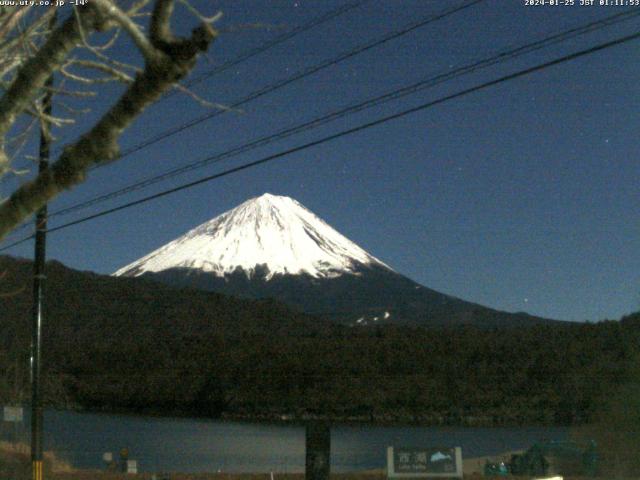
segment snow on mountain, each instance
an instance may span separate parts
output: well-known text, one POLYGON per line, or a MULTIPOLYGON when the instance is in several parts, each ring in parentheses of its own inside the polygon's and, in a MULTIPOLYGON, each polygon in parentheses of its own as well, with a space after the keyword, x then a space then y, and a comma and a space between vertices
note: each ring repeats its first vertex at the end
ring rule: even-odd
POLYGON ((174 268, 188 268, 223 276, 239 268, 245 271, 248 277, 252 276, 258 266, 266 268, 267 281, 277 274, 307 274, 316 278, 331 278, 347 273, 355 273, 361 266, 374 266, 390 268, 339 233, 299 203, 289 197, 267 194, 253 198, 186 233, 173 241, 115 272, 114 276, 139 276, 148 272, 158 272, 174 268))

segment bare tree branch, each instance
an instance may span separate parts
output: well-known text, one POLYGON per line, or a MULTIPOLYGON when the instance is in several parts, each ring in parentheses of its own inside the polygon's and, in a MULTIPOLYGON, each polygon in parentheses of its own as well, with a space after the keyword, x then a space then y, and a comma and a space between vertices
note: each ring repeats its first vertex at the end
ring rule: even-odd
POLYGON ((45 123, 60 127, 60 126, 74 124, 76 120, 68 118, 65 118, 49 115, 40 108, 34 107, 26 110, 26 112, 45 123))
POLYGON ((141 10, 150 3, 150 0, 139 0, 133 4, 127 11, 126 14, 131 17, 138 15, 141 10))
POLYGON ((63 88, 57 87, 45 87, 43 91, 52 91, 55 95, 59 95, 71 97, 77 97, 81 98, 94 97, 97 95, 97 92, 91 91, 86 91, 68 90, 63 88))
POLYGON ((92 0, 97 7, 106 15, 113 19, 127 32, 147 61, 154 61, 157 53, 152 44, 139 27, 121 10, 110 0, 92 0))
POLYGON ((87 77, 68 71, 67 66, 61 67, 60 72, 63 76, 69 79, 83 84, 92 85, 103 83, 107 83, 111 82, 118 81, 126 83, 130 83, 133 81, 132 77, 127 75, 122 72, 117 72, 117 74, 110 73, 110 76, 94 77, 87 77))
MULTIPOLYGON (((86 60, 75 60, 75 59, 70 62, 70 64, 89 69, 91 69, 103 72, 114 78, 127 83, 131 83, 134 79, 130 75, 123 71, 111 66, 104 63, 94 61, 86 60)), ((140 71, 139 67, 136 71, 140 71)))
POLYGON ((60 99, 56 100, 55 105, 60 107, 71 114, 76 115, 80 115, 89 113, 92 110, 89 108, 79 109, 71 107, 71 106, 66 103, 61 101, 59 100, 60 99))
POLYGON ((26 7, 21 7, 11 12, 9 12, 0 25, 0 38, 6 38, 9 34, 15 27, 18 21, 27 13, 31 6, 24 6, 26 7))
POLYGON ((217 34, 211 25, 204 23, 195 29, 189 38, 176 38, 171 34, 170 23, 173 2, 169 0, 157 0, 152 17, 148 42, 138 43, 135 38, 141 30, 132 31, 120 17, 121 11, 116 8, 106 9, 107 0, 94 0, 96 8, 91 15, 83 12, 81 23, 72 18, 54 31, 34 59, 42 57, 44 50, 48 56, 43 66, 28 61, 18 74, 28 80, 28 87, 12 85, 7 93, 14 90, 20 100, 9 100, 6 94, 0 101, 0 135, 4 135, 17 114, 28 106, 28 100, 43 86, 46 75, 61 67, 74 42, 80 41, 81 30, 90 25, 92 29, 103 28, 109 19, 113 19, 128 32, 141 50, 152 48, 154 53, 142 51, 146 61, 144 69, 137 74, 133 82, 110 110, 86 133, 73 144, 66 147, 56 162, 47 170, 41 173, 32 181, 20 186, 0 207, 0 239, 31 214, 62 191, 83 181, 90 166, 116 159, 119 153, 117 141, 122 133, 144 109, 156 101, 165 92, 191 71, 199 54, 206 50, 217 34), (105 15, 96 15, 96 10, 105 15))
MULTIPOLYGON (((38 52, 20 68, 11 86, 0 99, 0 137, 4 137, 15 121, 18 115, 26 109, 31 101, 43 87, 47 79, 54 71, 58 70, 69 53, 80 39, 79 24, 74 18, 69 18, 66 22, 52 32, 46 42, 38 52)), ((91 21, 99 21, 94 9, 86 8, 82 16, 91 21)), ((93 26, 98 28, 98 22, 93 26)))
POLYGON ((218 12, 210 17, 206 17, 201 14, 196 8, 194 8, 188 0, 180 0, 181 3, 198 19, 201 23, 212 24, 216 22, 222 18, 222 12, 218 12))
POLYGON ((203 98, 191 90, 184 86, 179 83, 177 83, 172 86, 180 92, 185 94, 191 98, 196 102, 202 106, 208 108, 213 108, 221 110, 226 112, 245 113, 242 109, 238 108, 234 108, 218 103, 209 101, 203 98))
POLYGON ((154 46, 160 50, 164 50, 169 42, 173 41, 173 37, 171 33, 170 24, 170 20, 174 6, 173 0, 157 0, 154 7, 151 20, 150 31, 150 39, 154 46))
POLYGON ((110 49, 115 43, 118 39, 122 30, 123 29, 117 28, 111 38, 102 45, 90 45, 91 49, 97 51, 105 51, 110 49))

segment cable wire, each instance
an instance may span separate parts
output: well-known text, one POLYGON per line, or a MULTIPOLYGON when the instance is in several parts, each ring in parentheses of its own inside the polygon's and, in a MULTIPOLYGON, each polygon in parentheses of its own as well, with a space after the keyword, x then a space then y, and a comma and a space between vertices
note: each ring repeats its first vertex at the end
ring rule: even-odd
MULTIPOLYGON (((236 101, 223 110, 217 110, 201 116, 181 125, 174 127, 129 148, 122 151, 116 161, 174 135, 231 110, 309 76, 329 67, 360 54, 436 21, 443 19, 458 12, 487 0, 470 0, 464 4, 430 15, 399 30, 393 32, 340 55, 332 59, 302 70, 291 76, 262 88, 236 101)), ((102 165, 96 165, 88 169, 90 171, 102 165)), ((60 214, 58 212, 54 212, 50 215, 60 214)), ((25 225, 18 228, 26 228, 25 225)))
POLYGON ((337 111, 317 117, 302 124, 287 128, 226 151, 186 165, 169 170, 157 175, 135 182, 119 189, 51 213, 49 217, 62 216, 147 187, 176 176, 238 155, 299 133, 304 132, 365 109, 410 95, 445 82, 532 52, 620 22, 629 20, 640 15, 640 11, 635 10, 616 14, 569 30, 558 33, 513 49, 503 51, 492 56, 418 82, 354 104, 337 111))
POLYGON ((334 58, 304 69, 286 78, 261 88, 230 104, 223 110, 214 110, 180 125, 164 131, 157 135, 124 150, 119 155, 118 160, 183 131, 210 119, 234 109, 288 85, 308 77, 320 71, 377 47, 436 21, 440 20, 487 0, 471 0, 463 4, 443 11, 437 14, 432 14, 399 30, 390 33, 370 42, 357 47, 334 58))
MULTIPOLYGON (((246 170, 337 139, 416 113, 487 88, 507 82, 572 60, 636 40, 640 37, 640 33, 635 33, 570 54, 495 79, 411 108, 367 122, 358 126, 280 152, 200 179, 112 208, 46 230, 50 233, 76 225, 166 196, 240 171, 246 170)), ((3 247, 0 251, 3 251, 11 247, 3 247)), ((20 243, 32 237, 21 239, 20 243)))
MULTIPOLYGON (((355 2, 342 6, 325 14, 313 19, 309 22, 299 26, 288 32, 276 37, 262 45, 241 54, 234 58, 207 72, 201 74, 184 82, 185 87, 190 87, 241 63, 274 47, 294 37, 341 15, 359 7, 371 1, 372 0, 360 0, 355 2)), ((176 90, 171 91, 176 93, 176 90)))
MULTIPOLYGON (((360 0, 341 6, 315 18, 306 23, 301 25, 254 48, 246 51, 216 67, 207 72, 204 72, 197 76, 183 82, 182 85, 188 88, 225 71, 230 68, 240 64, 298 35, 306 32, 317 26, 370 2, 372 0, 360 0)), ((180 91, 173 89, 161 96, 157 103, 167 99, 180 91)), ((63 148, 57 148, 54 153, 59 153, 63 148)))
MULTIPOLYGON (((294 82, 301 80, 322 70, 388 42, 429 24, 447 17, 486 0, 471 0, 463 4, 429 16, 373 41, 358 47, 332 59, 302 70, 291 76, 253 92, 230 105, 227 109, 211 112, 165 131, 121 152, 116 161, 120 159, 203 122, 281 88, 294 82)), ((299 28, 298 34, 311 24, 317 25, 327 20, 359 6, 370 0, 363 0, 328 13, 325 17, 321 17, 299 28)), ((257 54, 257 50, 264 51, 272 47, 263 46, 247 53, 211 71, 206 75, 211 76, 241 62, 240 58, 249 58, 257 54)), ((90 171, 102 165, 96 165, 88 169, 90 171)), ((282 43, 284 39, 276 40, 275 44, 282 43)), ((22 229, 27 227, 26 223, 17 229, 22 229)), ((290 33, 282 36, 289 35, 288 39, 294 35, 290 33)))

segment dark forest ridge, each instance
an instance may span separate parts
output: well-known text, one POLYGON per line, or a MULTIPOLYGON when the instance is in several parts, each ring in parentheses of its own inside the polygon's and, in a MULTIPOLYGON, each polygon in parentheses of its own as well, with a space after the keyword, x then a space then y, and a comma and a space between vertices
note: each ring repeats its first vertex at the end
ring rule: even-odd
MULTIPOLYGON (((640 336, 633 316, 621 322, 540 324, 511 329, 479 328, 471 326, 420 328, 388 324, 353 328, 299 314, 273 300, 249 301, 191 289, 177 289, 141 278, 119 278, 68 269, 56 261, 49 263, 43 339, 46 387, 44 392, 50 404, 114 411, 148 412, 234 418, 307 418, 311 416, 378 422, 408 422, 462 425, 571 424, 586 422, 604 399, 628 378, 628 368, 640 336)), ((13 400, 14 365, 20 366, 22 386, 28 385, 28 366, 32 263, 0 256, 0 270, 4 273, 0 303, 2 318, 0 369, 11 378, 0 390, 0 401, 13 400)), ((18 388, 24 401, 28 389, 18 388)))

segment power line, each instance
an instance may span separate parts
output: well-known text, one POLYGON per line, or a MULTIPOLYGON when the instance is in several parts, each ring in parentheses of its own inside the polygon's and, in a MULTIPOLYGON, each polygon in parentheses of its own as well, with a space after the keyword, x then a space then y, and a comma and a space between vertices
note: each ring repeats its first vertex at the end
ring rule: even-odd
POLYGON ((487 0, 471 0, 464 4, 448 9, 437 14, 432 14, 417 22, 412 23, 401 29, 390 33, 378 39, 357 47, 334 58, 302 70, 291 76, 261 88, 227 106, 224 110, 217 110, 206 114, 163 132, 123 151, 117 159, 120 159, 185 130, 224 113, 293 83, 310 76, 320 71, 393 40, 436 21, 440 20, 482 2, 487 0))
POLYGON ((31 239, 36 235, 32 234, 30 235, 14 242, 4 247, 0 248, 0 252, 2 252, 9 249, 21 244, 31 239))
MULTIPOLYGON (((266 51, 316 27, 370 2, 372 0, 359 0, 349 4, 341 6, 324 14, 314 18, 308 22, 299 26, 256 47, 240 54, 236 57, 207 72, 205 72, 194 78, 190 79, 183 84, 188 88, 225 71, 266 51)), ((172 90, 158 101, 162 101, 176 93, 176 90, 172 90)), ((29 224, 24 224, 19 229, 25 229, 29 224)), ((59 153, 61 149, 55 149, 55 153, 59 153)))
POLYGON ((337 111, 326 114, 296 126, 287 128, 226 151, 136 182, 119 189, 54 212, 50 216, 62 216, 147 187, 159 182, 176 176, 229 158, 302 132, 307 131, 343 117, 420 91, 473 72, 567 40, 596 30, 601 28, 619 23, 640 15, 640 11, 634 10, 617 14, 569 30, 558 33, 513 49, 501 52, 492 56, 418 82, 357 103, 337 111))
POLYGON ((234 58, 211 70, 189 80, 183 83, 185 86, 190 87, 197 84, 247 60, 276 46, 292 38, 313 28, 361 6, 372 0, 360 0, 340 7, 316 18, 307 23, 302 25, 271 40, 262 45, 241 54, 234 58))
MULTIPOLYGON (((255 91, 230 105, 224 110, 218 110, 206 114, 181 125, 169 129, 121 152, 117 159, 118 160, 183 131, 193 127, 205 121, 272 92, 297 81, 301 80, 322 70, 367 51, 436 21, 443 19, 458 12, 487 0, 471 0, 466 3, 443 11, 439 13, 430 15, 399 30, 390 33, 378 39, 357 47, 332 59, 302 70, 291 76, 255 91)), ((89 170, 93 170, 101 165, 96 165, 89 170)), ((53 212, 51 216, 59 214, 59 212, 53 212)), ((26 228, 25 226, 19 228, 26 228)))
MULTIPOLYGON (((49 232, 53 232, 82 223, 156 199, 183 190, 241 171, 258 166, 289 155, 389 122, 410 115, 487 88, 519 78, 563 63, 635 40, 640 38, 640 33, 635 33, 570 54, 501 77, 435 100, 389 115, 380 118, 360 125, 284 151, 200 179, 113 208, 107 209, 97 213, 47 230, 49 232)), ((9 247, 0 249, 2 251, 9 247)), ((26 241, 29 237, 21 241, 26 241)))
MULTIPOLYGON (((298 35, 308 31, 339 16, 370 2, 372 0, 360 0, 341 6, 315 18, 306 23, 301 25, 254 48, 240 54, 236 57, 223 63, 207 72, 204 72, 198 76, 183 82, 183 86, 190 87, 227 70, 264 52, 298 35)), ((158 101, 159 102, 169 98, 179 91, 174 89, 162 96, 158 101)), ((54 153, 59 153, 63 148, 58 148, 54 153)))
MULTIPOLYGON (((166 196, 173 193, 266 163, 351 134, 406 116, 496 85, 563 63, 635 40, 640 38, 640 33, 635 33, 607 42, 531 67, 501 77, 441 98, 360 125, 284 151, 206 177, 115 207, 48 229, 47 232, 53 232, 88 221, 166 196)), ((0 253, 34 237, 31 235, 0 249, 0 253)))

